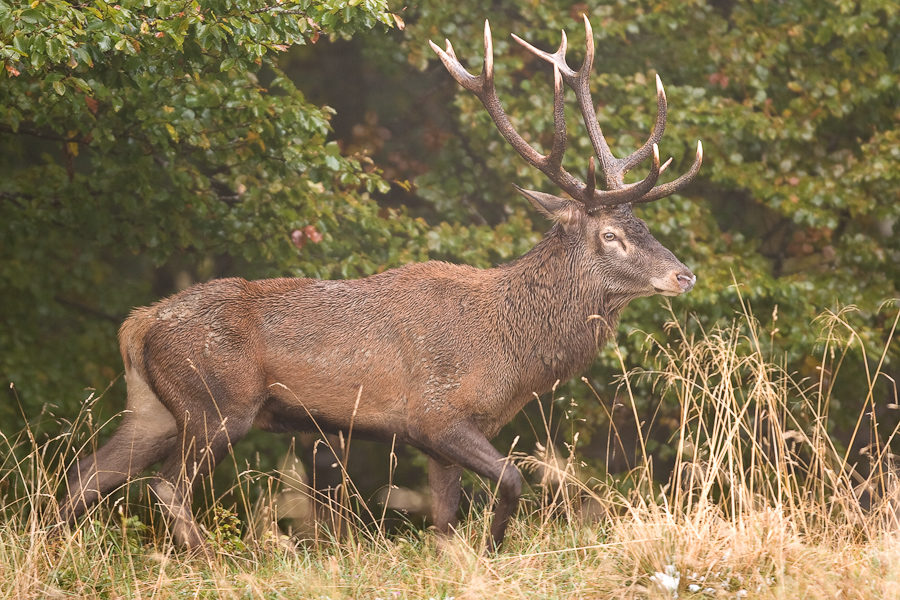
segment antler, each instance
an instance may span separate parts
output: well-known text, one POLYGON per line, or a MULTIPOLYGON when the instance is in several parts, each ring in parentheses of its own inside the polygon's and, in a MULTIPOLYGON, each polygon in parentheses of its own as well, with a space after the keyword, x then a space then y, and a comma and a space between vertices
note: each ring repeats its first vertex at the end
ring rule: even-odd
POLYGON ((591 26, 585 15, 587 46, 585 60, 577 73, 569 67, 565 59, 567 40, 564 30, 559 48, 552 54, 540 51, 513 34, 514 39, 536 55, 551 63, 554 69, 554 140, 549 154, 543 156, 527 143, 514 129, 499 102, 493 80, 493 52, 489 23, 485 21, 484 42, 484 65, 482 73, 476 77, 467 72, 456 57, 450 42, 446 40, 446 50, 441 50, 434 42, 429 42, 448 70, 461 85, 479 98, 504 138, 527 162, 540 170, 574 199, 582 203, 589 212, 604 206, 613 206, 626 203, 645 203, 670 195, 685 186, 698 172, 702 161, 702 146, 699 140, 695 161, 690 170, 674 181, 654 188, 659 176, 672 161, 660 165, 657 145, 665 128, 667 107, 665 94, 661 81, 657 75, 657 120, 650 137, 644 145, 631 155, 619 160, 612 154, 599 126, 589 88, 589 81, 594 55, 594 44, 591 26), (594 157, 590 157, 587 182, 582 183, 565 170, 561 164, 566 145, 566 134, 563 108, 562 81, 574 90, 587 129, 605 179, 606 190, 596 190, 594 157), (645 180, 630 184, 624 183, 624 174, 652 155, 654 164, 645 180))

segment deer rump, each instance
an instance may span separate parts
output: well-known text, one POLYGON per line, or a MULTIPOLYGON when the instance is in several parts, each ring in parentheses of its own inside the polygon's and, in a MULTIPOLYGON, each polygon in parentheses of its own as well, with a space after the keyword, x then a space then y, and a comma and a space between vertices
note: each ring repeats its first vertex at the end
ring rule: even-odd
POLYGON ((519 154, 568 193, 568 198, 519 189, 537 211, 557 222, 543 240, 521 258, 490 270, 435 262, 409 265, 360 280, 332 281, 287 278, 256 281, 226 279, 200 284, 153 305, 133 311, 119 333, 128 391, 127 409, 113 438, 93 455, 77 460, 69 472, 67 494, 60 504, 59 523, 71 523, 101 497, 155 463, 163 462, 150 486, 171 524, 174 541, 210 555, 210 550, 189 508, 193 488, 253 426, 269 431, 353 432, 353 436, 412 445, 428 454, 433 521, 440 534, 450 534, 457 523, 462 468, 498 483, 490 546, 498 547, 519 501, 521 473, 488 442, 531 399, 586 367, 614 328, 621 311, 634 298, 659 294, 674 296, 689 291, 697 280, 693 273, 653 237, 645 223, 633 215, 633 206, 672 194, 692 180, 703 158, 700 144, 691 170, 672 182, 654 185, 670 162, 660 165, 657 145, 665 126, 666 98, 657 79, 658 118, 649 140, 634 153, 620 160, 612 155, 600 131, 587 83, 593 58, 593 36, 585 17, 588 50, 578 73, 565 64, 565 39, 552 56, 515 39, 554 66, 554 136, 551 153, 542 156, 514 131, 497 100, 493 79, 490 31, 485 24, 485 67, 480 77, 471 76, 458 62, 448 41, 446 52, 431 44, 456 80, 480 98, 503 135, 519 154), (574 90, 608 189, 596 190, 593 155, 586 183, 578 181, 560 165, 566 144, 562 94, 563 82, 574 90), (624 184, 625 172, 652 156, 650 174, 638 183, 624 184))

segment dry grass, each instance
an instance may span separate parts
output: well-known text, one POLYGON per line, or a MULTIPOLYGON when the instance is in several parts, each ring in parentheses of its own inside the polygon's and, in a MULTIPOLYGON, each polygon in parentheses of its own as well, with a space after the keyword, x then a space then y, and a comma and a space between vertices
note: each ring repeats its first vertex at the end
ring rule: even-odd
MULTIPOLYGON (((473 508, 454 539, 439 545, 431 533, 414 531, 388 536, 355 520, 361 508, 339 508, 345 533, 339 541, 316 528, 316 543, 289 545, 271 531, 276 477, 246 472, 240 485, 261 485, 268 490, 252 512, 254 531, 239 540, 227 514, 217 527, 218 558, 212 565, 174 550, 163 535, 151 535, 161 524, 124 517, 120 505, 96 509, 75 528, 50 539, 45 516, 52 513, 65 464, 76 453, 72 435, 38 444, 30 431, 2 442, 0 469, 0 596, 8 598, 457 598, 900 598, 900 489, 891 449, 897 430, 879 431, 879 390, 897 390, 881 369, 887 349, 863 360, 866 367, 854 407, 860 415, 854 437, 874 440, 866 449, 871 468, 862 473, 832 438, 828 423, 831 397, 844 357, 867 352, 849 324, 850 311, 821 316, 817 376, 804 379, 786 372, 769 354, 761 328, 745 308, 744 317, 731 326, 693 336, 672 322, 669 342, 652 346, 647 363, 656 367, 623 374, 621 388, 628 396, 636 384, 649 382, 660 397, 680 404, 681 423, 675 438, 677 465, 670 482, 655 483, 647 466, 633 471, 625 493, 610 482, 582 481, 580 461, 569 446, 568 456, 558 457, 549 443, 541 455, 511 454, 523 470, 539 473, 545 488, 539 499, 532 498, 512 523, 503 552, 491 556, 482 554, 491 515, 473 508)), ((343 503, 361 504, 350 480, 344 480, 343 503)), ((86 411, 72 430, 93 430, 86 411)), ((894 339, 899 315, 895 315, 887 339, 894 339)), ((380 508, 368 519, 378 521, 380 508)))

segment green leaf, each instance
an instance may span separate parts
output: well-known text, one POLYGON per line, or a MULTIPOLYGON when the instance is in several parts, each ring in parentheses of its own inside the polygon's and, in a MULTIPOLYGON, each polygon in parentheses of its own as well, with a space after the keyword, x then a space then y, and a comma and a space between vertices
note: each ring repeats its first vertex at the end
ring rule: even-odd
POLYGON ((93 67, 93 61, 91 56, 86 47, 81 46, 74 48, 74 52, 79 62, 86 64, 89 67, 93 67))
POLYGON ((33 9, 24 9, 19 14, 19 18, 26 23, 31 24, 35 24, 40 22, 43 20, 43 16, 41 12, 37 10, 33 9))

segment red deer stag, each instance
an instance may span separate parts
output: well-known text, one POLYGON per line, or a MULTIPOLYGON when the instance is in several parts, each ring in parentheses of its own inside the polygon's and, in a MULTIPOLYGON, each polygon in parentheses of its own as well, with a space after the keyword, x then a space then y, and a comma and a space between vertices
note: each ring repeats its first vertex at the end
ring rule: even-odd
POLYGON ((448 40, 445 51, 431 44, 453 77, 481 100, 501 133, 517 152, 567 193, 570 198, 519 189, 537 211, 556 222, 545 238, 519 260, 488 270, 439 262, 412 264, 359 280, 334 281, 292 278, 251 281, 234 278, 199 284, 150 306, 134 310, 118 332, 127 386, 127 410, 113 438, 93 455, 78 461, 68 473, 68 494, 60 506, 60 523, 71 523, 102 496, 160 460, 163 464, 150 486, 170 522, 175 542, 209 552, 189 506, 192 490, 252 427, 274 432, 307 431, 348 432, 356 437, 410 444, 428 455, 434 526, 444 535, 452 531, 457 518, 463 468, 498 483, 497 502, 491 529, 493 547, 499 546, 520 497, 521 475, 488 441, 530 401, 588 366, 631 299, 658 294, 673 296, 692 290, 696 276, 652 236, 644 222, 633 215, 633 205, 663 198, 682 188, 698 171, 703 153, 700 144, 691 170, 674 181, 654 187, 661 171, 657 146, 666 122, 666 97, 657 79, 658 118, 648 142, 627 158, 614 158, 602 134, 588 89, 594 51, 591 27, 585 17, 587 53, 577 73, 565 63, 566 37, 555 54, 543 53, 516 37, 527 49, 553 65, 555 135, 550 153, 542 156, 515 131, 501 107, 494 86, 490 29, 485 24, 483 73, 475 78, 459 63, 448 40), (563 81, 574 90, 605 180, 605 189, 596 189, 593 157, 584 183, 561 167, 566 140, 563 110, 563 81), (650 174, 640 182, 625 184, 624 173, 652 156, 650 174))

